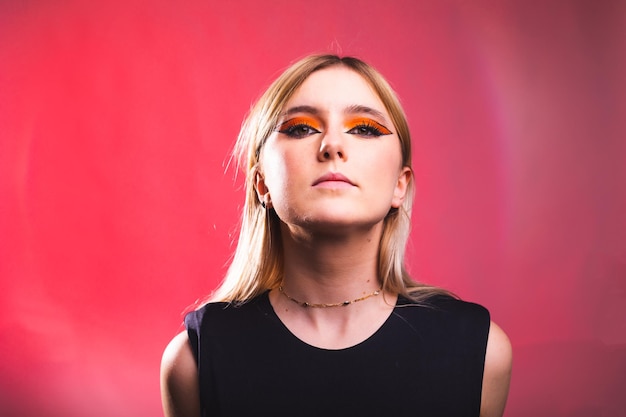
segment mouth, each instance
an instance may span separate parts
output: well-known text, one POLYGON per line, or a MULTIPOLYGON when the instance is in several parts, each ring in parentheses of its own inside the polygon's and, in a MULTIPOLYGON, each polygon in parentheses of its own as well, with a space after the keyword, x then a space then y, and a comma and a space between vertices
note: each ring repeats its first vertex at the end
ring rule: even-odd
POLYGON ((333 186, 338 187, 355 186, 355 184, 347 177, 340 173, 329 173, 320 177, 313 182, 312 186, 322 186, 331 187, 333 186))

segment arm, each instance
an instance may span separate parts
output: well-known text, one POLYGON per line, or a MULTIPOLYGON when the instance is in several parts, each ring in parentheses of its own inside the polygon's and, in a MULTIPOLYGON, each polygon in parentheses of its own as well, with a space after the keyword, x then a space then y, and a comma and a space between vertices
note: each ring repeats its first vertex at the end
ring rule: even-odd
POLYGON ((501 328, 491 321, 486 352, 481 402, 480 417, 500 417, 503 415, 508 393, 511 374, 512 360, 512 351, 510 342, 507 336, 501 328))
POLYGON ((161 393, 163 409, 165 417, 200 417, 199 387, 196 362, 188 340, 187 332, 183 331, 173 338, 166 348, 162 357, 160 377, 161 383, 161 393))

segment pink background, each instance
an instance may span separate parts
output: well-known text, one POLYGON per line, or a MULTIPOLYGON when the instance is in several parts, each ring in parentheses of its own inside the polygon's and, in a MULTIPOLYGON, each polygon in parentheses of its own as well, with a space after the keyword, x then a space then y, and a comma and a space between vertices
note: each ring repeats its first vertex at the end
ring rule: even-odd
POLYGON ((289 1, 102 1, 98 2, 6 0, 0 3, 0 416, 161 416, 158 371, 162 349, 181 326, 183 310, 216 287, 228 262, 242 200, 240 184, 227 167, 228 155, 243 117, 253 100, 288 63, 311 52, 334 52, 362 57, 385 73, 402 98, 414 135, 414 160, 418 190, 408 264, 416 278, 451 289, 463 298, 485 304, 513 341, 515 361, 507 416, 626 416, 626 142, 626 3, 618 1, 289 1))

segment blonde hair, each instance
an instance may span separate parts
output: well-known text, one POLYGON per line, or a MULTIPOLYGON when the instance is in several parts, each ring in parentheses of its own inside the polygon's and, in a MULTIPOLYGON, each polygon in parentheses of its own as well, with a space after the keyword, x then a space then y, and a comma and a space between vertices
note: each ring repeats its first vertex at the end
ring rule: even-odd
MULTIPOLYGON (((312 73, 332 66, 342 66, 356 72, 368 82, 380 98, 391 118, 401 144, 402 162, 404 166, 411 168, 411 147, 410 134, 405 114, 395 93, 386 80, 373 67, 354 57, 340 57, 333 55, 312 55, 298 61, 292 65, 277 78, 253 106, 243 123, 233 153, 245 175, 245 200, 237 245, 232 261, 224 280, 208 301, 221 301, 237 303, 244 303, 265 291, 279 286, 283 275, 282 244, 279 229, 280 221, 275 212, 262 206, 255 191, 255 180, 259 167, 260 154, 267 139, 276 127, 281 111, 293 94, 312 73)), ((431 295, 446 291, 414 282, 405 269, 404 260, 406 244, 409 236, 411 207, 414 193, 413 181, 411 179, 406 197, 401 207, 390 210, 384 220, 378 260, 378 272, 383 289, 409 297, 416 301, 424 300, 431 295)))

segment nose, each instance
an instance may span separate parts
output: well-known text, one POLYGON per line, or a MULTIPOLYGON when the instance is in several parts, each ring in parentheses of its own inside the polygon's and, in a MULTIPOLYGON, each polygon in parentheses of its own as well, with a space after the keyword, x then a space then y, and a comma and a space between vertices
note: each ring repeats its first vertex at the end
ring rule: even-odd
POLYGON ((322 138, 318 154, 318 160, 321 162, 337 159, 346 161, 347 157, 344 140, 342 136, 342 132, 332 132, 328 131, 322 138))

